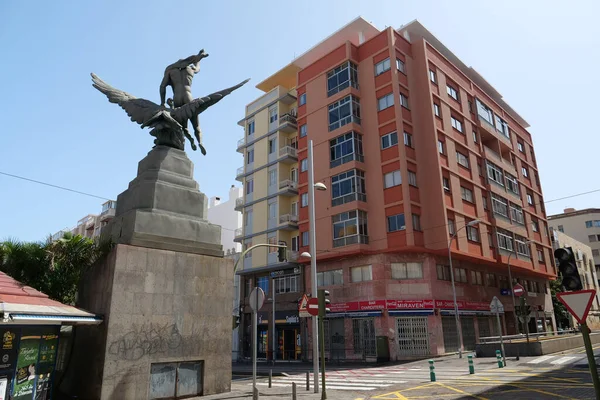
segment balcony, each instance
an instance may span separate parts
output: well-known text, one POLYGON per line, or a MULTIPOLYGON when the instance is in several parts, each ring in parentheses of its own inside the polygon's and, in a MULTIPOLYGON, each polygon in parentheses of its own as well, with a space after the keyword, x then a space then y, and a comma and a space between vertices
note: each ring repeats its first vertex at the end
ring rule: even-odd
POLYGON ((284 146, 279 149, 279 158, 281 162, 287 163, 289 164, 298 162, 297 149, 291 146, 284 146))
POLYGON ((109 208, 105 210, 100 214, 100 221, 106 221, 111 219, 114 218, 116 211, 116 209, 114 208, 109 208))
POLYGON ((290 113, 284 113, 279 119, 279 127, 280 131, 287 133, 289 133, 297 131, 297 120, 295 116, 290 113))
POLYGON ((243 237, 243 228, 237 228, 234 232, 234 241, 237 242, 241 242, 241 238, 243 237))
POLYGON ((510 161, 505 158, 503 158, 495 151, 484 145, 483 146, 486 158, 510 173, 510 174, 514 176, 518 176, 517 172, 514 166, 510 161))
POLYGON ((85 228, 86 230, 90 230, 94 228, 95 224, 95 218, 92 217, 87 220, 85 224, 85 228))
POLYGON ((283 230, 294 230, 298 229, 298 217, 297 215, 289 214, 284 214, 279 217, 279 224, 283 230))
POLYGON ((490 133, 496 138, 500 139, 500 143, 510 148, 512 147, 511 138, 507 137, 497 130, 495 126, 479 116, 478 115, 477 120, 478 121, 477 126, 483 129, 486 133, 490 133))
POLYGON ((289 250, 289 261, 297 261, 299 257, 299 253, 300 252, 291 250, 290 252, 289 250))
POLYGON ((369 242, 369 237, 366 235, 353 235, 344 237, 334 239, 333 244, 333 248, 340 247, 355 244, 368 244, 369 242))
POLYGON ((244 166, 240 167, 236 170, 236 177, 235 179, 240 182, 243 182, 244 170, 244 166))
POLYGON ((237 143, 236 150, 238 153, 244 153, 244 147, 246 143, 246 142, 245 138, 240 138, 237 143))
POLYGON ((235 205, 234 210, 237 211, 242 211, 244 204, 244 198, 237 198, 235 202, 235 205))
POLYGON ((289 180, 284 180, 279 183, 279 189, 283 191, 282 195, 290 196, 294 196, 299 194, 298 193, 297 183, 293 181, 288 179, 289 180))

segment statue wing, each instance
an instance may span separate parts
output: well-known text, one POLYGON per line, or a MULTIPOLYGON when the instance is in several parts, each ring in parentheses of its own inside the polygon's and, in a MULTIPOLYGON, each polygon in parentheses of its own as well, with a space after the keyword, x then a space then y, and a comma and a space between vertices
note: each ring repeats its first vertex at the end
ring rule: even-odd
POLYGON ((118 104, 127 113, 131 120, 141 125, 146 123, 156 115, 156 114, 163 108, 149 100, 137 98, 121 90, 115 88, 106 83, 93 73, 91 73, 93 84, 95 88, 107 96, 109 102, 118 104))
POLYGON ((211 106, 215 104, 228 95, 248 82, 249 79, 246 80, 234 86, 209 95, 205 97, 195 99, 189 103, 175 109, 171 113, 176 120, 180 121, 189 119, 201 113, 211 106))

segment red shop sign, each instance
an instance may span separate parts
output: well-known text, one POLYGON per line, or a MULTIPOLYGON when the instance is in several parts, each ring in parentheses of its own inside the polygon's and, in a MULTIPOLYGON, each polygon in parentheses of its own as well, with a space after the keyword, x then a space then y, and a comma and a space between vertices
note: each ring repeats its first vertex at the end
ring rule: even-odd
POLYGON ((386 300, 386 308, 392 310, 397 310, 418 309, 434 309, 434 300, 386 300))

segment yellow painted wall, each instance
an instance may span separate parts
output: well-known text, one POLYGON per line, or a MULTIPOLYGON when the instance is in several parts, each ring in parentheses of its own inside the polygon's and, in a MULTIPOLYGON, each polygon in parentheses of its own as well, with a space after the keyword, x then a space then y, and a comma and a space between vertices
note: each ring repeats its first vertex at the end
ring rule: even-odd
POLYGON ((258 171, 253 174, 254 178, 254 185, 253 200, 257 200, 266 196, 267 196, 268 186, 268 168, 264 168, 258 171))
POLYGON ((261 202, 253 204, 253 232, 261 232, 267 230, 267 200, 261 202))
MULTIPOLYGON (((267 255, 268 247, 259 248, 252 251, 252 267, 255 268, 265 266, 267 263, 267 255)), ((267 243, 267 234, 262 234, 264 235, 259 235, 252 238, 253 245, 261 243, 267 243)))

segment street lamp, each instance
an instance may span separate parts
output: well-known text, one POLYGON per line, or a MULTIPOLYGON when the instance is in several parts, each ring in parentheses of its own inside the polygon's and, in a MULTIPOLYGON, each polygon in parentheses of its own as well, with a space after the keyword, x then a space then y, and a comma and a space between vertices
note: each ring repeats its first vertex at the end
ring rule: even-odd
POLYGON ((456 291, 454 275, 452 264, 451 248, 452 242, 457 235, 460 230, 467 227, 471 227, 481 222, 481 220, 477 219, 472 221, 471 221, 459 229, 455 231, 450 240, 448 246, 449 264, 451 279, 453 293, 454 307, 456 327, 459 339, 459 345, 458 350, 459 354, 459 358, 462 358, 463 338, 460 323, 458 309, 456 291))
MULTIPOLYGON (((513 313, 515 321, 515 327, 517 334, 520 334, 518 319, 516 311, 516 303, 513 288, 513 284, 510 265, 510 260, 513 253, 512 251, 508 257, 507 263, 509 280, 509 289, 511 293, 512 300, 513 306, 513 313)), ((519 346, 516 346, 517 353, 516 358, 517 362, 520 358, 519 351, 519 346)), ((534 241, 530 240, 523 243, 526 245, 528 245, 534 241)), ((516 245, 514 251, 516 252, 516 245)))
MULTIPOLYGON (((315 206, 314 205, 315 200, 314 190, 324 191, 328 188, 322 183, 314 183, 314 176, 313 147, 313 141, 309 139, 308 146, 308 193, 309 199, 308 203, 309 209, 309 248, 311 264, 312 298, 318 298, 317 285, 316 250, 315 206)), ((318 394, 319 388, 319 384, 318 375, 319 371, 318 338, 318 328, 317 317, 312 317, 313 352, 314 386, 314 392, 318 394)), ((306 253, 302 253, 303 257, 306 253)))

